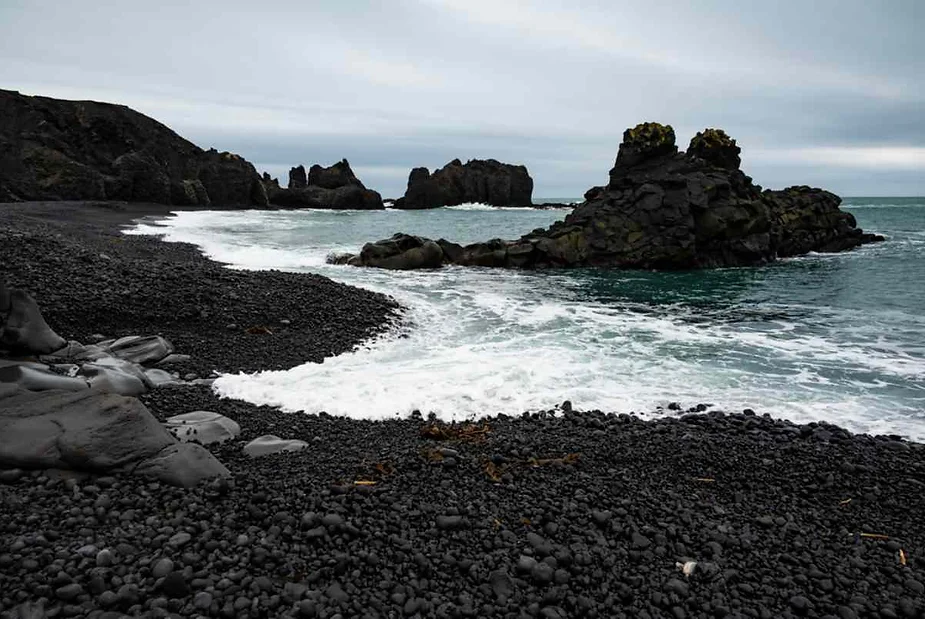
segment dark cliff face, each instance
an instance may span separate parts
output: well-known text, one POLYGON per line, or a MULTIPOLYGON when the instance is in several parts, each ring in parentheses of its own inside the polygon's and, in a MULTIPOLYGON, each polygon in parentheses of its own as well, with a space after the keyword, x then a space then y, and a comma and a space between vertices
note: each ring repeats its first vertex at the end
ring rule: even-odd
POLYGON ((345 158, 344 159, 327 168, 317 164, 311 166, 307 174, 303 165, 299 165, 290 169, 288 188, 280 188, 279 183, 264 174, 264 186, 271 205, 289 208, 318 208, 339 210, 348 209, 372 210, 385 208, 380 193, 368 189, 356 176, 345 158))
POLYGON ((426 168, 416 168, 411 171, 405 196, 396 202, 396 208, 419 209, 452 206, 469 202, 477 202, 497 206, 532 206, 533 181, 524 165, 516 166, 492 160, 472 160, 464 164, 455 159, 431 175, 426 168))
POLYGON ((265 190, 254 167, 240 156, 200 148, 184 139, 162 124, 125 106, 87 101, 70 101, 22 95, 16 92, 0 90, 0 200, 60 200, 94 199, 138 201, 183 205, 244 206, 266 206, 265 190))
POLYGON ((350 264, 396 268, 421 268, 446 263, 473 266, 536 268, 590 266, 674 270, 759 265, 784 257, 808 253, 840 251, 882 239, 858 229, 853 215, 839 210, 840 198, 824 190, 801 186, 778 191, 764 191, 740 170, 740 148, 723 130, 707 129, 693 137, 687 152, 678 152, 672 127, 646 122, 626 131, 607 185, 590 189, 583 202, 561 221, 512 241, 493 240, 464 247, 442 240, 436 242, 403 235, 365 247, 359 256, 345 258, 350 264))

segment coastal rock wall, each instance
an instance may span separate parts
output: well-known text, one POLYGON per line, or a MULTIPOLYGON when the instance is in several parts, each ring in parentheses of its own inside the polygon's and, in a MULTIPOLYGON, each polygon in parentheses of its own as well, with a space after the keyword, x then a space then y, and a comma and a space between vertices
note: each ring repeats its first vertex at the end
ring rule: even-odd
POLYGON ((396 201, 395 208, 422 209, 476 202, 497 206, 532 206, 533 181, 525 166, 501 163, 493 159, 483 160, 470 160, 464 165, 458 158, 431 174, 426 167, 415 168, 411 171, 405 196, 396 201))
POLYGON ((42 97, 26 96, 14 91, 0 90, 0 201, 51 200, 118 200, 183 205, 244 206, 267 206, 266 192, 253 165, 237 155, 213 150, 205 151, 162 124, 125 106, 88 101, 68 101, 42 97))
MULTIPOLYGON (((839 210, 840 198, 829 192, 804 186, 765 192, 740 170, 740 148, 723 130, 707 129, 694 136, 686 153, 678 151, 672 127, 654 123, 644 123, 626 130, 607 186, 593 187, 585 195, 585 200, 561 221, 515 240, 493 240, 463 247, 443 240, 436 242, 444 254, 439 262, 470 266, 533 268, 590 266, 674 270, 757 265, 812 251, 826 252, 841 251, 883 238, 859 230, 853 215, 839 210)), ((358 256, 337 258, 349 264, 413 269, 419 261, 402 259, 394 251, 416 251, 432 241, 401 236, 366 246, 358 256)), ((436 260, 430 247, 428 266, 436 260)))
POLYGON ((281 188, 276 180, 264 173, 262 185, 271 205, 292 208, 319 208, 340 210, 348 209, 372 210, 385 208, 380 193, 369 189, 356 177, 347 160, 343 159, 329 167, 313 164, 307 174, 303 165, 290 168, 288 188, 281 188))

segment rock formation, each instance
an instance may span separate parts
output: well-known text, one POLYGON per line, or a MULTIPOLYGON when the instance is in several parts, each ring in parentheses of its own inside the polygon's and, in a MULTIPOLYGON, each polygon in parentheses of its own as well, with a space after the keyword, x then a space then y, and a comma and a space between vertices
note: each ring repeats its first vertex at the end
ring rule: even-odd
POLYGON ((263 182, 270 204, 281 207, 298 208, 350 209, 371 210, 384 208, 382 199, 379 193, 366 188, 353 172, 347 160, 345 159, 327 168, 316 164, 311 167, 307 175, 304 166, 300 165, 292 168, 289 173, 289 183, 287 188, 281 188, 276 180, 264 173, 263 182))
POLYGON ((473 266, 534 268, 592 266, 672 270, 757 265, 812 251, 827 252, 840 251, 883 239, 861 231, 852 215, 839 209, 840 197, 824 190, 801 186, 775 191, 763 190, 740 170, 739 146, 721 130, 708 129, 694 136, 686 153, 678 152, 672 127, 646 122, 626 131, 607 185, 590 189, 585 195, 585 201, 561 221, 512 241, 498 239, 464 247, 442 240, 436 242, 402 234, 364 247, 359 256, 339 256, 336 261, 357 265, 403 268, 432 267, 437 261, 434 245, 443 253, 439 262, 473 266), (419 260, 425 251, 429 259, 419 260))
MULTIPOLYGON (((190 486, 213 476, 229 476, 228 470, 200 445, 178 443, 135 397, 161 385, 181 383, 178 377, 160 369, 141 366, 164 361, 174 350, 165 338, 130 336, 89 345, 65 341, 47 325, 33 297, 21 289, 10 289, 0 280, 0 468, 58 468, 97 471, 123 471, 150 476, 175 485, 190 486)), ((227 420, 203 417, 201 410, 197 421, 223 424, 229 434, 234 433, 227 420)), ((198 429, 214 433, 213 427, 195 427, 196 436, 183 435, 184 442, 199 438, 198 429)))
POLYGON ((463 165, 459 159, 455 159, 431 175, 427 168, 419 167, 411 171, 405 196, 396 201, 395 208, 408 209, 422 209, 456 205, 466 203, 483 203, 495 206, 519 206, 528 207, 532 205, 533 181, 525 167, 501 163, 493 159, 483 160, 471 160, 463 165))
POLYGON ((14 91, 0 90, 0 201, 37 200, 79 200, 84 199, 117 200, 183 205, 242 206, 267 206, 266 192, 254 167, 238 155, 212 150, 205 151, 156 121, 124 106, 88 101, 68 101, 42 97, 26 96, 14 91))

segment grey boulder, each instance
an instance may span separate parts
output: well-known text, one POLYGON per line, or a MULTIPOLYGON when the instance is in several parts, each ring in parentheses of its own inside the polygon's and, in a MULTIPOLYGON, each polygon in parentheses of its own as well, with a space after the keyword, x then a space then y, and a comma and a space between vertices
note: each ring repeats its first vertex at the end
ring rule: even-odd
POLYGON ((240 434, 241 429, 238 423, 220 414, 209 411, 194 411, 189 413, 174 416, 167 419, 163 425, 178 439, 183 442, 196 441, 204 445, 225 441, 234 438, 240 434))
POLYGON ((277 453, 299 451, 308 447, 308 443, 304 441, 296 439, 282 439, 273 435, 264 435, 253 440, 243 447, 243 452, 252 457, 259 457, 277 453))
POLYGON ((106 357, 91 363, 84 364, 79 371, 80 375, 86 377, 90 384, 91 388, 98 392, 119 394, 125 396, 136 396, 147 392, 152 385, 141 367, 133 363, 112 357, 106 357))
POLYGON ((171 445, 154 456, 141 462, 133 471, 136 474, 152 477, 169 484, 182 487, 192 487, 204 480, 216 477, 229 477, 230 473, 227 468, 212 455, 208 450, 197 444, 185 443, 171 445))
POLYGON ((66 340, 55 333, 46 323, 36 302, 27 292, 19 289, 8 289, 4 286, 0 293, 0 307, 6 307, 0 311, 7 315, 0 331, 0 345, 17 352, 36 354, 47 354, 60 349, 66 345, 66 340))
POLYGON ((91 390, 76 392, 53 391, 31 392, 11 386, 0 385, 0 464, 25 468, 54 468, 96 470, 107 470, 151 457, 176 442, 138 400, 117 395, 96 393, 91 390))
POLYGON ((163 359, 172 353, 174 348, 167 340, 159 336, 126 336, 108 344, 107 348, 113 356, 138 364, 153 364, 163 359))
POLYGON ((0 384, 15 385, 29 391, 42 391, 55 389, 67 391, 86 391, 89 386, 85 379, 63 375, 52 371, 44 364, 29 362, 14 362, 0 360, 0 384))

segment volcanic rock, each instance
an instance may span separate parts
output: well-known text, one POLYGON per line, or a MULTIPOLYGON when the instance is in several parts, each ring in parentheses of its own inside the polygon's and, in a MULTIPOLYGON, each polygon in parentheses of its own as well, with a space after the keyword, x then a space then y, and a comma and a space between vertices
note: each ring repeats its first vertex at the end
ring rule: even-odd
MULTIPOLYGON (((740 170, 739 145, 720 129, 707 129, 694 136, 686 153, 678 152, 672 127, 654 123, 644 123, 625 131, 608 185, 589 189, 584 202, 559 222, 511 241, 497 239, 463 247, 440 240, 445 262, 467 266, 534 268, 587 266, 674 270, 759 265, 812 251, 829 252, 846 250, 884 238, 861 231, 852 215, 839 209, 841 198, 821 189, 800 186, 778 191, 764 191, 740 170)), ((436 191, 437 182, 415 172, 420 191, 436 191)), ((367 265, 361 256, 349 264, 367 265)), ((388 246, 388 240, 373 245, 388 246)))
POLYGON ((207 451, 197 445, 179 445, 138 400, 116 395, 98 393, 88 390, 81 392, 47 391, 36 393, 13 386, 0 385, 0 465, 25 468, 50 468, 101 471, 129 468, 138 474, 152 476, 173 485, 190 486, 205 478, 228 475, 228 471, 207 451))
POLYGON ((238 155, 203 150, 156 121, 124 106, 88 101, 69 101, 43 97, 26 96, 14 91, 0 90, 0 201, 42 200, 121 200, 184 205, 267 206, 264 187, 254 167, 238 155))
POLYGON ((384 208, 381 196, 378 192, 367 189, 352 171, 348 161, 345 159, 326 168, 316 164, 311 167, 306 178, 305 167, 301 165, 290 169, 288 189, 279 188, 278 183, 265 174, 262 185, 267 193, 269 202, 275 206, 294 208, 317 208, 339 210, 348 209, 371 210, 384 208))
POLYGON ((418 167, 411 171, 405 196, 395 201, 395 207, 405 209, 422 209, 456 205, 471 202, 483 203, 495 206, 519 206, 528 207, 532 205, 533 182, 525 166, 501 163, 493 159, 483 160, 471 160, 464 164, 457 158, 430 175, 428 168, 418 167))

